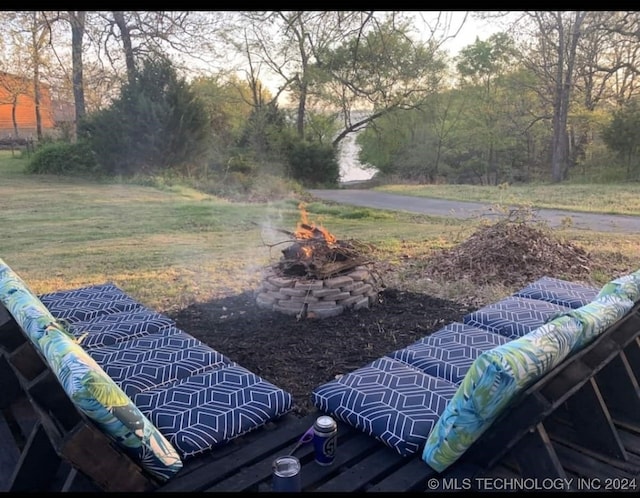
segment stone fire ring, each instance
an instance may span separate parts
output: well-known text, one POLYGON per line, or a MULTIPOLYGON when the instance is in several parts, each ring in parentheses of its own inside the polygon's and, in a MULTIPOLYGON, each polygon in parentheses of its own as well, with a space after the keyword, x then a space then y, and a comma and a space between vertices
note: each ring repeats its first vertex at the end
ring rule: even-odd
POLYGON ((273 270, 268 270, 256 294, 256 303, 258 307, 302 318, 324 318, 336 316, 348 309, 355 310, 363 308, 368 308, 376 302, 379 290, 375 277, 366 266, 358 266, 352 270, 333 277, 320 280, 303 277, 278 276, 273 270))

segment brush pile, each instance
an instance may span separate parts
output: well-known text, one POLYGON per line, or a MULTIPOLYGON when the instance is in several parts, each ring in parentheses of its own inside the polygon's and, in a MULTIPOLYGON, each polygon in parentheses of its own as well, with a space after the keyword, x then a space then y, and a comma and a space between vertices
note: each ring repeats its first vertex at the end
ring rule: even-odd
POLYGON ((527 209, 517 209, 509 212, 505 218, 490 226, 479 229, 462 243, 450 249, 443 250, 431 257, 425 270, 426 275, 451 280, 465 279, 478 285, 494 284, 498 283, 509 286, 525 285, 543 276, 551 276, 575 281, 587 278, 590 272, 590 255, 580 247, 557 238, 548 226, 534 220, 527 209))

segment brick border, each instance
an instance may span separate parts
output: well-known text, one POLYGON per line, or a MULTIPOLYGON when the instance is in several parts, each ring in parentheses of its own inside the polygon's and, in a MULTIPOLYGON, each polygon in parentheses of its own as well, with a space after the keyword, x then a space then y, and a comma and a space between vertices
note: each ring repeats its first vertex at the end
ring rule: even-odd
POLYGON ((352 270, 340 275, 320 280, 303 277, 284 277, 275 273, 273 269, 268 269, 259 288, 256 292, 256 303, 258 307, 282 313, 300 318, 325 318, 338 315, 347 310, 355 310, 372 306, 377 300, 380 286, 372 270, 365 266, 358 266, 352 270))

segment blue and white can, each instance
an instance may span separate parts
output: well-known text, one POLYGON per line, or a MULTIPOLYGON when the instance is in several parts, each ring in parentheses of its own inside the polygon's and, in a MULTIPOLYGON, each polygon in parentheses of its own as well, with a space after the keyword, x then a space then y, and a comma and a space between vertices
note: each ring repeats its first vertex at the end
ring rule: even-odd
POLYGON ((330 465, 334 462, 337 442, 337 424, 332 417, 323 415, 317 418, 313 426, 314 432, 313 442, 315 455, 315 461, 320 465, 330 465))

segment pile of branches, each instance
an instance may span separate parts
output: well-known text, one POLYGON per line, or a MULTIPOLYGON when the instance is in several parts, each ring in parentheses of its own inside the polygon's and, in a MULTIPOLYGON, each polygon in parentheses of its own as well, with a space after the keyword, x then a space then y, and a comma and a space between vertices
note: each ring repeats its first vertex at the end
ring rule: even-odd
POLYGON ((467 279, 477 285, 501 283, 510 286, 524 285, 543 276, 550 276, 575 280, 586 279, 590 273, 590 256, 583 248, 557 238, 549 227, 532 219, 530 213, 522 209, 510 211, 506 218, 474 232, 467 240, 453 248, 441 251, 430 258, 425 269, 427 276, 439 277, 448 280, 467 279))
POLYGON ((274 265, 277 272, 285 276, 295 276, 316 279, 323 279, 338 275, 359 266, 371 263, 367 246, 356 241, 339 240, 334 243, 328 243, 324 240, 319 238, 311 238, 309 239, 297 239, 289 246, 282 251, 283 257, 274 265))

